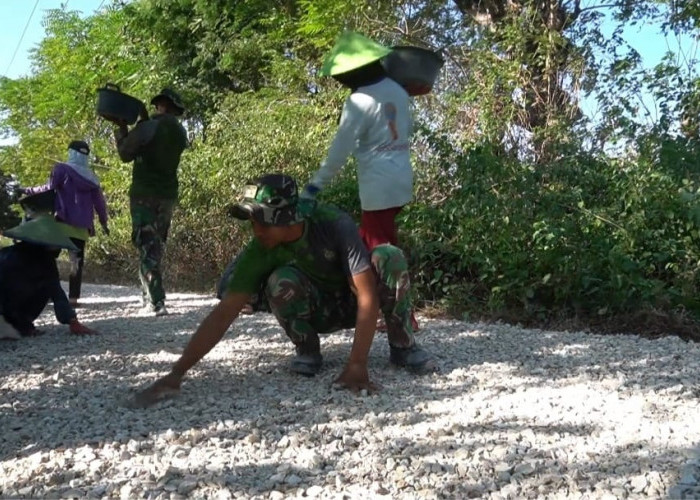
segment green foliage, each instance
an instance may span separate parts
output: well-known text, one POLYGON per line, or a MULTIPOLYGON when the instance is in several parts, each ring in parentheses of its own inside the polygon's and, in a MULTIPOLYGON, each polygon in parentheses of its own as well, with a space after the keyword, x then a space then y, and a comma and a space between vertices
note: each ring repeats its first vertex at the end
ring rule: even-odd
POLYGON ((196 148, 183 164, 181 198, 183 205, 192 207, 205 213, 214 212, 223 212, 228 204, 235 200, 246 181, 264 172, 283 172, 293 176, 303 182, 319 164, 330 136, 327 124, 327 117, 331 111, 325 103, 315 99, 290 97, 285 92, 269 90, 229 95, 221 104, 219 112, 213 116, 209 128, 207 141, 196 148))
POLYGON ((126 8, 128 22, 126 30, 129 38, 139 43, 140 57, 154 61, 154 73, 166 78, 163 82, 176 82, 178 88, 183 90, 189 104, 188 116, 205 124, 226 94, 254 91, 271 86, 284 88, 291 94, 305 93, 307 84, 304 65, 298 58, 298 51, 304 52, 304 45, 295 37, 293 20, 296 14, 295 3, 279 0, 253 0, 242 2, 227 0, 206 1, 202 0, 143 0, 129 3, 126 8))
POLYGON ((18 193, 16 189, 16 183, 12 177, 4 173, 0 169, 0 230, 14 226, 20 222, 20 218, 13 206, 18 198, 18 193))
POLYGON ((700 155, 673 141, 651 148, 635 162, 600 160, 582 154, 550 165, 545 175, 535 168, 493 154, 493 150, 478 148, 454 157, 454 162, 437 168, 431 174, 451 178, 452 191, 436 202, 414 204, 404 217, 411 222, 410 248, 417 271, 413 273, 422 298, 429 301, 445 300, 455 308, 497 312, 520 310, 522 319, 541 319, 560 314, 591 316, 634 311, 644 307, 679 308, 700 312, 700 303, 697 299, 700 275, 698 246, 700 214, 698 191, 700 155))
MULTIPOLYGON (((663 20, 668 31, 697 29, 696 0, 664 8, 667 1, 621 2, 609 11, 620 24, 608 38, 602 33, 602 12, 594 7, 575 11, 576 2, 492 1, 493 10, 476 1, 435 2, 383 1, 378 2, 259 0, 133 0, 84 19, 69 10, 50 11, 45 20, 47 37, 33 52, 33 74, 27 78, 0 80, 0 132, 18 141, 0 149, 0 165, 26 186, 45 182, 54 159, 64 159, 67 142, 77 137, 87 139, 105 169, 98 170, 109 202, 111 236, 100 235, 88 245, 88 261, 110 279, 136 277, 136 256, 131 244, 127 193, 132 169, 117 158, 109 124, 94 115, 95 90, 110 81, 143 101, 167 84, 182 92, 188 109, 185 119, 192 143, 181 163, 181 196, 168 243, 166 280, 183 288, 211 288, 219 272, 250 236, 248 226, 228 219, 227 208, 248 178, 274 171, 292 174, 303 184, 321 163, 333 135, 345 94, 331 79, 316 78, 322 58, 342 29, 356 29, 386 44, 411 44, 442 49, 446 64, 434 94, 415 99, 417 133, 413 143, 416 200, 401 213, 401 233, 420 300, 478 314, 513 315, 523 320, 571 315, 603 317, 647 307, 698 312, 699 162, 698 127, 700 85, 690 60, 685 68, 671 54, 653 71, 642 70, 639 55, 625 45, 621 32, 631 23, 663 20), (601 114, 594 124, 581 117, 577 102, 589 94, 597 97, 601 114), (638 96, 651 91, 658 107, 657 117, 641 106, 638 96)), ((359 218, 356 173, 352 160, 320 199, 337 204, 359 218)), ((8 198, 0 177, 0 211, 8 198)))
MULTIPOLYGON (((133 81, 139 76, 142 65, 125 57, 123 41, 117 36, 124 21, 124 12, 116 10, 108 11, 103 15, 81 20, 77 13, 54 10, 48 13, 44 22, 48 36, 33 52, 33 65, 36 76, 14 80, 6 79, 0 81, 0 112, 3 116, 2 130, 6 136, 11 133, 18 140, 17 144, 5 147, 0 153, 0 161, 13 166, 12 172, 17 175, 23 185, 44 184, 54 161, 65 159, 68 142, 77 138, 87 140, 98 157, 108 158, 113 149, 110 126, 95 114, 96 90, 108 82, 119 84, 130 93, 142 94, 139 85, 133 81)), ((115 185, 109 179, 106 186, 111 189, 115 185)))
POLYGON ((355 30, 380 39, 387 36, 381 36, 382 25, 371 21, 379 18, 390 19, 398 14, 398 2, 385 1, 365 2, 355 2, 347 0, 300 0, 299 5, 302 13, 298 29, 299 33, 310 37, 314 46, 327 50, 332 46, 338 34, 345 30, 355 30))

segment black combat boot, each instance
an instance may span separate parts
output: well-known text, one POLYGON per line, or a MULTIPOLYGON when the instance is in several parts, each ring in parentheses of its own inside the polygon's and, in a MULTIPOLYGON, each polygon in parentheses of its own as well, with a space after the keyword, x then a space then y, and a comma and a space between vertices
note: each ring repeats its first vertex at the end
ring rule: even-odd
POLYGON ((309 335, 302 343, 296 345, 296 355, 291 362, 291 370, 296 373, 306 376, 311 377, 315 375, 320 371, 322 363, 322 356, 320 352, 320 340, 318 335, 314 333, 313 335, 309 335))
POLYGON ((436 361, 430 353, 414 343, 414 345, 406 348, 390 346, 390 362, 400 367, 404 367, 409 371, 418 375, 424 375, 430 373, 438 372, 439 368, 436 361))

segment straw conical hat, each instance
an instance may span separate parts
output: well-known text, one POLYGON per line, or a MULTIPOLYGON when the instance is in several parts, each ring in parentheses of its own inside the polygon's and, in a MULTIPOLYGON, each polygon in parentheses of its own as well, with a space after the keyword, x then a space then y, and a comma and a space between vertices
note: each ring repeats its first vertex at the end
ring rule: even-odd
POLYGON ((378 60, 390 53, 391 49, 380 44, 356 32, 347 31, 340 35, 330 53, 325 57, 322 68, 320 72, 320 76, 331 76, 347 72, 378 60))
POLYGON ((13 239, 46 246, 63 248, 77 251, 78 249, 72 242, 62 229, 60 224, 56 222, 52 216, 46 215, 41 216, 2 232, 4 236, 13 239))

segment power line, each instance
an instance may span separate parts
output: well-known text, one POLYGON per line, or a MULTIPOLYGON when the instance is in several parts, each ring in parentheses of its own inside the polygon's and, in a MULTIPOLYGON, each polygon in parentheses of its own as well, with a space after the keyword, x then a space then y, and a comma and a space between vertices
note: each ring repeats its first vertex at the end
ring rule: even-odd
POLYGON ((34 13, 38 5, 39 1, 40 0, 36 0, 33 8, 18 42, 11 59, 6 69, 4 74, 7 75, 12 64, 17 54, 27 30, 34 13))

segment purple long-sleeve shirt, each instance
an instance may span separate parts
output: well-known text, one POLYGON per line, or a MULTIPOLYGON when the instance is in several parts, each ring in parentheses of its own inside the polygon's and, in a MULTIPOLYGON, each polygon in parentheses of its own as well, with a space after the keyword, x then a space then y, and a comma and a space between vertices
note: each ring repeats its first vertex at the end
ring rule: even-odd
POLYGON ((55 209, 57 218, 66 223, 76 227, 87 229, 90 235, 94 235, 94 213, 97 212, 100 223, 106 226, 108 219, 105 197, 98 183, 81 175, 69 165, 64 163, 56 163, 53 168, 48 183, 44 185, 26 189, 26 194, 36 194, 53 188, 56 192, 56 204, 55 209))

